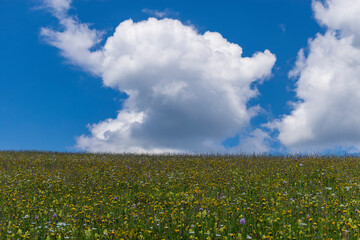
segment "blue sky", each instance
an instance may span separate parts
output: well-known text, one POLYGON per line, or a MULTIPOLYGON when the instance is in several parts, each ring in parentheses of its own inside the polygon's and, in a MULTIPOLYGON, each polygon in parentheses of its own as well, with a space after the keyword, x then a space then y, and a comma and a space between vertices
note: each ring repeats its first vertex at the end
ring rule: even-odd
POLYGON ((204 1, 176 1, 54 0, 38 1, 2 0, 0 4, 1 83, 0 92, 0 150, 40 150, 63 151, 120 152, 308 152, 336 151, 342 149, 357 152, 360 145, 359 107, 355 104, 360 97, 354 89, 360 85, 358 50, 360 4, 355 0, 330 0, 321 2, 306 0, 278 0, 204 1))

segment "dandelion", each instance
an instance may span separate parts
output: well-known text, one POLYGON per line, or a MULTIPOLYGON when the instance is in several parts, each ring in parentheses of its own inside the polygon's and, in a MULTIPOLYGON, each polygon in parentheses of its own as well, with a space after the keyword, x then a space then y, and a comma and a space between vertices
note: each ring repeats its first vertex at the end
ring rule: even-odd
POLYGON ((245 219, 243 217, 240 221, 240 224, 245 224, 245 219))

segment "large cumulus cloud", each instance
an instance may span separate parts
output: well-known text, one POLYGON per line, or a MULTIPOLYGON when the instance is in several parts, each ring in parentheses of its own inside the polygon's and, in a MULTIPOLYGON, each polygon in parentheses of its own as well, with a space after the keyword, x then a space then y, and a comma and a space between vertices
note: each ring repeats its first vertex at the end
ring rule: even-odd
POLYGON ((102 34, 71 16, 57 14, 63 31, 56 31, 50 28, 43 28, 41 33, 48 43, 60 49, 63 56, 86 71, 102 78, 104 85, 126 93, 128 97, 125 102, 123 109, 119 110, 117 118, 109 119, 90 125, 89 129, 91 134, 78 137, 77 144, 79 148, 99 152, 193 152, 223 151, 222 141, 237 134, 247 127, 251 118, 257 114, 259 106, 247 107, 248 100, 258 95, 257 90, 250 87, 253 82, 262 80, 269 76, 276 59, 270 51, 258 52, 251 57, 242 57, 242 49, 239 45, 229 42, 217 32, 198 33, 195 28, 182 24, 179 20, 150 18, 136 23, 131 20, 127 20, 119 24, 113 35, 107 38, 103 46, 99 46, 102 34))
POLYGON ((283 118, 268 125, 279 130, 279 140, 292 151, 321 151, 335 149, 359 150, 360 144, 360 62, 360 0, 328 0, 324 2, 314 1, 313 6, 315 16, 319 23, 327 28, 326 34, 317 34, 315 38, 309 41, 308 51, 307 55, 303 49, 299 52, 296 66, 290 73, 290 77, 298 77, 295 90, 300 101, 293 103, 294 108, 290 115, 283 116, 283 118))

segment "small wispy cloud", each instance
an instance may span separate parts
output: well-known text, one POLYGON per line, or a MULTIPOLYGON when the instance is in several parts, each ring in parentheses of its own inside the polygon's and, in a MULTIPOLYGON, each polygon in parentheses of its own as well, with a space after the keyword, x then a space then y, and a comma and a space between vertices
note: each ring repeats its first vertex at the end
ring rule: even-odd
POLYGON ((142 12, 147 14, 151 16, 156 16, 154 17, 162 18, 172 16, 177 16, 178 14, 178 12, 174 12, 167 8, 161 11, 162 10, 154 10, 146 8, 142 9, 142 12))
POLYGON ((282 24, 279 25, 279 27, 283 33, 286 32, 286 25, 282 23, 282 24))

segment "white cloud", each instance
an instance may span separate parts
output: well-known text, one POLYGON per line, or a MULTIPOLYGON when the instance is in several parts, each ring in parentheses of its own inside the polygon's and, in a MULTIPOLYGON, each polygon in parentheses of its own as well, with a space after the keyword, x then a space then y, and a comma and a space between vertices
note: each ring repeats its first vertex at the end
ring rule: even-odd
POLYGON ((79 23, 76 19, 69 17, 60 19, 60 22, 64 29, 62 32, 56 31, 49 28, 41 28, 41 34, 44 38, 45 41, 61 50, 61 54, 73 64, 77 65, 82 67, 93 74, 100 76, 102 71, 101 66, 103 59, 102 53, 100 51, 96 52, 91 52, 89 49, 95 46, 100 42, 102 33, 95 30, 89 29, 88 25, 79 23))
POLYGON ((307 56, 304 55, 304 50, 300 50, 295 68, 288 74, 293 77, 298 75, 299 79, 296 84, 296 94, 300 101, 294 104, 294 110, 283 118, 268 125, 279 130, 279 140, 292 151, 321 151, 338 148, 345 149, 355 148, 360 149, 360 100, 360 49, 357 43, 360 31, 360 2, 356 0, 328 0, 323 4, 315 0, 313 6, 317 20, 328 28, 325 34, 317 34, 315 39, 309 41, 309 47, 307 56))
POLYGON ((59 18, 63 17, 70 8, 70 7, 72 0, 43 0, 43 6, 51 11, 54 15, 55 16, 59 18))
POLYGON ((173 12, 170 10, 166 8, 166 9, 162 11, 158 10, 154 10, 145 8, 141 10, 143 11, 141 12, 143 12, 151 16, 154 16, 160 18, 168 17, 172 15, 178 15, 178 13, 174 12, 173 12))
POLYGON ((315 13, 315 17, 319 22, 320 24, 325 26, 331 30, 341 30, 342 34, 347 35, 355 35, 360 36, 360 0, 327 0, 324 4, 319 1, 313 1, 313 8, 315 13))
POLYGON ((258 113, 259 106, 247 107, 248 100, 258 95, 257 90, 250 88, 251 83, 262 80, 270 75, 276 59, 268 50, 256 53, 251 57, 242 57, 242 48, 238 45, 229 42, 218 33, 214 32, 198 33, 191 27, 183 25, 180 21, 171 19, 160 20, 153 18, 135 23, 131 20, 124 21, 117 27, 113 35, 106 39, 104 46, 94 51, 90 50, 99 43, 101 34, 97 31, 89 29, 88 25, 80 23, 74 18, 67 16, 59 19, 64 31, 56 31, 45 27, 41 33, 50 44, 60 49, 62 53, 71 63, 79 66, 91 73, 101 77, 105 85, 126 93, 129 97, 125 102, 124 108, 120 110, 116 119, 110 119, 89 126, 90 136, 80 136, 77 140, 78 147, 89 151, 104 152, 191 152, 225 151, 220 142, 248 127, 250 119, 258 113))
POLYGON ((238 146, 230 148, 229 151, 230 153, 239 154, 262 154, 271 152, 273 149, 271 145, 273 141, 273 140, 270 135, 266 132, 260 129, 255 129, 255 130, 250 133, 251 134, 246 134, 242 136, 239 138, 239 142, 240 142, 238 146))

